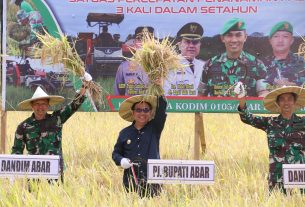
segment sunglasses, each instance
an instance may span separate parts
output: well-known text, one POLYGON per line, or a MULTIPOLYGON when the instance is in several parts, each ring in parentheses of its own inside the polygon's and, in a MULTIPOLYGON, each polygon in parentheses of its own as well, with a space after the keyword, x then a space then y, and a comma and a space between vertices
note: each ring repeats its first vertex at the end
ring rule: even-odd
POLYGON ((200 43, 200 40, 194 40, 184 39, 185 43, 190 44, 196 45, 200 43))
POLYGON ((138 113, 144 112, 142 113, 146 113, 150 112, 151 109, 149 108, 137 108, 133 110, 138 113))

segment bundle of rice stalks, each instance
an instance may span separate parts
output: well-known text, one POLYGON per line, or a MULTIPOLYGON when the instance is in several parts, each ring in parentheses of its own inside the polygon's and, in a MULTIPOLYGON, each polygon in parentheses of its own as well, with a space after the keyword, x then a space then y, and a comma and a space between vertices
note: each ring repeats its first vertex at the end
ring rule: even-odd
POLYGON ((169 70, 183 69, 183 65, 180 62, 179 56, 175 50, 175 48, 172 44, 168 37, 165 38, 161 41, 148 34, 144 34, 142 44, 142 48, 138 49, 133 53, 133 57, 129 59, 135 63, 141 65, 147 74, 150 81, 147 91, 147 95, 154 95, 159 96, 164 94, 163 88, 157 82, 159 80, 163 81, 168 78, 169 70))
MULTIPOLYGON (((36 58, 41 58, 42 64, 63 64, 66 71, 71 73, 76 76, 83 77, 85 73, 85 67, 84 63, 79 56, 76 51, 75 46, 75 42, 70 43, 65 35, 60 35, 60 39, 56 38, 45 32, 45 34, 41 34, 35 33, 40 42, 33 47, 33 56, 36 58)), ((88 89, 93 101, 101 103, 102 97, 102 87, 94 81, 88 82, 88 89)))
POLYGON ((305 39, 303 38, 302 38, 304 42, 299 45, 298 51, 298 55, 303 56, 305 59, 305 39))

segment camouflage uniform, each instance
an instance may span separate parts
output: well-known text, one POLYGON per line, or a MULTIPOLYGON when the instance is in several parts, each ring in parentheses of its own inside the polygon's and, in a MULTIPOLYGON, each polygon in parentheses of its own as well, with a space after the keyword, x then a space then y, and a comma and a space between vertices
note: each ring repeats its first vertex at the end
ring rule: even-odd
MULTIPOLYGON (((247 96, 258 96, 256 89, 256 84, 257 80, 264 79, 266 76, 266 68, 262 61, 261 61, 252 55, 244 51, 242 51, 239 58, 236 60, 232 60, 227 58, 227 52, 209 59, 205 66, 204 71, 202 77, 202 82, 206 84, 207 89, 204 95, 211 96, 223 96, 229 88, 239 81, 243 82, 246 86, 247 96)), ((231 96, 234 94, 226 94, 231 96)))
POLYGON ((17 13, 17 20, 19 24, 24 24, 24 20, 28 19, 28 25, 29 25, 31 29, 30 38, 22 41, 21 40, 20 44, 32 44, 38 41, 37 36, 36 38, 36 33, 43 34, 44 34, 43 21, 41 15, 38 11, 31 11, 27 13, 23 10, 19 10, 17 13))
POLYGON ((263 59, 264 64, 267 68, 267 75, 266 80, 270 85, 271 86, 267 88, 269 89, 275 89, 274 80, 279 78, 278 69, 280 74, 281 78, 286 78, 290 82, 292 82, 299 86, 301 86, 305 81, 305 65, 304 58, 290 52, 287 57, 286 59, 278 60, 273 56, 269 56, 263 59))
POLYGON ((12 154, 23 154, 25 145, 29 155, 60 155, 61 159, 60 168, 62 174, 63 172, 62 145, 62 129, 63 125, 78 109, 83 102, 86 97, 77 95, 73 101, 62 109, 54 111, 52 114, 46 114, 46 118, 42 120, 36 120, 34 114, 28 118, 18 125, 15 135, 14 144, 12 148, 12 154))
POLYGON ((290 120, 283 118, 281 114, 277 117, 266 117, 254 116, 246 109, 241 110, 239 107, 239 112, 241 120, 245 123, 262 130, 266 132, 268 141, 269 153, 269 173, 268 182, 270 191, 276 186, 280 188, 280 190, 285 191, 283 187, 283 183, 282 164, 305 164, 305 117, 300 117, 295 114, 293 114, 290 120))
POLYGON ((117 95, 125 95, 129 96, 136 95, 140 95, 144 94, 147 88, 148 82, 148 77, 147 75, 140 65, 132 65, 134 64, 128 61, 123 61, 120 65, 116 74, 114 88, 114 94, 117 95))

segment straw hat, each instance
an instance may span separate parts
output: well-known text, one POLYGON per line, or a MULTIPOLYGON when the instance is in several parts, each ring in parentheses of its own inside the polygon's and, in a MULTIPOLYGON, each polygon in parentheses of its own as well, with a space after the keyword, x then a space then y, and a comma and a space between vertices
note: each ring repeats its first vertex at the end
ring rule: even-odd
POLYGON ((264 107, 268 110, 272 112, 280 113, 280 109, 276 101, 278 96, 282 94, 289 93, 293 93, 297 95, 297 99, 295 103, 295 109, 293 110, 296 110, 304 106, 305 106, 305 88, 303 88, 296 86, 283 86, 283 87, 276 89, 272 91, 266 95, 263 101, 264 103, 264 107))
POLYGON ((37 88, 32 97, 32 98, 25 100, 19 103, 18 106, 21 109, 32 109, 31 104, 32 101, 34 101, 42 99, 49 99, 49 104, 50 106, 58 104, 64 102, 64 97, 60 96, 49 95, 45 92, 39 87, 37 87, 37 88))
POLYGON ((156 108, 157 104, 157 100, 156 96, 146 95, 136 95, 138 96, 133 96, 128 98, 122 103, 121 104, 119 110, 119 114, 121 117, 122 118, 127 121, 132 122, 134 121, 134 119, 132 115, 132 111, 131 107, 132 107, 134 103, 141 102, 143 101, 146 102, 150 103, 152 107, 152 111, 154 115, 156 108))

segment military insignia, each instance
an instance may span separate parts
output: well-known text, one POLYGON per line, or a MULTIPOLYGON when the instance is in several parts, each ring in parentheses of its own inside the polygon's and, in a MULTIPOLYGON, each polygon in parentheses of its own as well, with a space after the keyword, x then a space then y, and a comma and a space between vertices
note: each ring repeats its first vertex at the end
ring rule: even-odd
POLYGON ((128 70, 134 72, 132 71, 136 71, 137 70, 137 66, 136 63, 132 62, 130 62, 129 65, 128 70))
POLYGON ((190 31, 191 33, 195 33, 197 29, 197 25, 192 25, 191 23, 190 27, 190 31))
POLYGON ((288 30, 289 28, 289 26, 286 22, 284 25, 284 29, 288 30))
POLYGON ((135 82, 135 80, 131 79, 130 78, 127 82, 129 83, 127 84, 134 84, 135 82))
POLYGON ((129 138, 127 141, 127 144, 130 144, 131 142, 131 140, 129 138))
POLYGON ((242 26, 243 22, 238 22, 237 25, 237 26, 239 30, 242 26))

